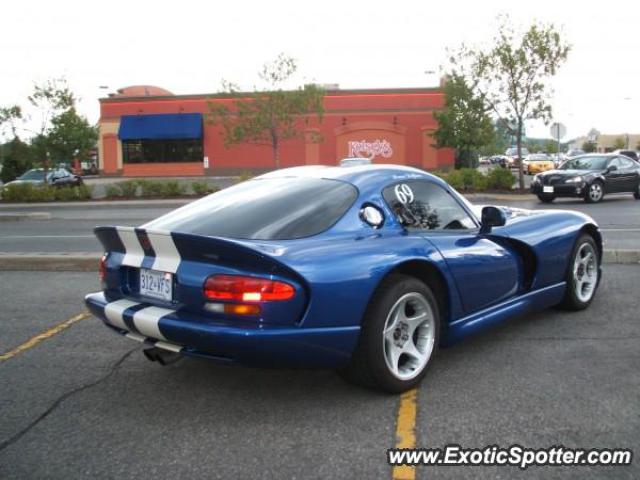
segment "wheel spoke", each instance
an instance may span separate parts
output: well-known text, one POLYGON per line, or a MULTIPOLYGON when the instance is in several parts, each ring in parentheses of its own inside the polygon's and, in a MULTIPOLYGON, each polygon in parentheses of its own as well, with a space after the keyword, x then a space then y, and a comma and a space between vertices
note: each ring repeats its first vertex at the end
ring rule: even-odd
POLYGON ((424 354, 418 351, 417 347, 411 339, 405 345, 403 349, 403 353, 409 356, 413 359, 418 363, 422 362, 424 358, 424 354))
POLYGON ((387 346, 385 354, 387 358, 389 366, 391 367, 393 373, 397 375, 399 374, 399 362, 400 356, 402 352, 393 342, 387 342, 387 346))
POLYGON ((416 315, 408 318, 405 320, 409 327, 409 334, 412 335, 415 330, 422 324, 423 324, 428 317, 426 312, 421 312, 416 315))

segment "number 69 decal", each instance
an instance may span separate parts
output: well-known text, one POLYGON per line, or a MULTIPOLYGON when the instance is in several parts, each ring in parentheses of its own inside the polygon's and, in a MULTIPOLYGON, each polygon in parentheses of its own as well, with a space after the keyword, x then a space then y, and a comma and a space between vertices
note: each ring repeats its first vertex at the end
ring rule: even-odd
POLYGON ((414 194, 411 188, 406 184, 402 183, 395 186, 395 189, 394 189, 397 200, 402 204, 405 205, 413 202, 414 198, 414 194))

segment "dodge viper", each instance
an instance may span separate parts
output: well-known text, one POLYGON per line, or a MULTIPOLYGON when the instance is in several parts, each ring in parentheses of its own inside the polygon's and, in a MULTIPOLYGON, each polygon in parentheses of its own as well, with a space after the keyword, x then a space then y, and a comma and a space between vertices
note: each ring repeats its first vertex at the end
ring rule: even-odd
POLYGON ((590 217, 573 211, 531 211, 490 206, 476 208, 441 179, 415 168, 385 165, 358 165, 340 167, 306 166, 275 171, 227 188, 166 214, 138 228, 105 226, 94 229, 105 251, 100 264, 102 291, 85 296, 87 307, 113 331, 145 344, 145 356, 164 365, 186 355, 208 358, 219 362, 261 366, 317 366, 337 369, 351 381, 397 393, 415 386, 424 376, 439 346, 447 345, 509 318, 557 305, 574 310, 584 309, 592 302, 601 276, 602 240, 598 227, 590 217))

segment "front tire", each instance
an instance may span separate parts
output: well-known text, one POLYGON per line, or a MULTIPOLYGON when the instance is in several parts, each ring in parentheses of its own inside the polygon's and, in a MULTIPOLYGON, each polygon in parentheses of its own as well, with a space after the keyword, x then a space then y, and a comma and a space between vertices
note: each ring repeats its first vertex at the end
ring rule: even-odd
POLYGON ((584 234, 579 237, 574 246, 565 278, 567 287, 564 298, 561 304, 562 307, 569 310, 581 310, 587 308, 594 298, 600 279, 600 262, 597 246, 592 236, 587 234, 584 234))
POLYGON ((635 199, 638 200, 640 200, 640 179, 636 188, 636 189, 633 194, 635 199))
POLYGON ((440 334, 440 315, 437 302, 431 289, 422 282, 413 277, 399 274, 394 274, 386 278, 376 291, 363 318, 360 338, 349 365, 343 373, 348 380, 361 385, 376 387, 390 393, 400 393, 410 389, 417 385, 425 375, 437 348, 440 334))
POLYGON ((542 203, 552 203, 555 199, 556 197, 553 195, 538 194, 537 196, 542 203))
POLYGON ((604 187, 602 181, 596 180, 588 186, 585 192, 585 203, 598 203, 603 199, 604 195, 604 187))

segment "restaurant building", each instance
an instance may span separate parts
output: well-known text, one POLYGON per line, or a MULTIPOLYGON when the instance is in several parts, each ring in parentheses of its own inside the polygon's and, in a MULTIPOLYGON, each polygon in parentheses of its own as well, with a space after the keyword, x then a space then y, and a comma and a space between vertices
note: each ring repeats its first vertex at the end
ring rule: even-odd
MULTIPOLYGON (((154 86, 135 86, 121 89, 116 93, 100 100, 99 170, 103 175, 144 177, 151 176, 183 176, 232 175, 247 171, 257 173, 275 169, 272 149, 267 145, 244 144, 225 146, 221 126, 209 123, 208 116, 212 103, 235 101, 225 95, 174 95, 168 91, 154 86)), ((280 151, 280 167, 317 164, 336 165, 344 157, 370 157, 373 162, 408 165, 430 170, 452 168, 454 163, 453 149, 436 149, 431 134, 438 125, 432 113, 444 105, 444 95, 441 89, 423 89, 327 90, 324 99, 324 115, 319 123, 315 115, 310 116, 301 137, 283 142, 280 151)))

